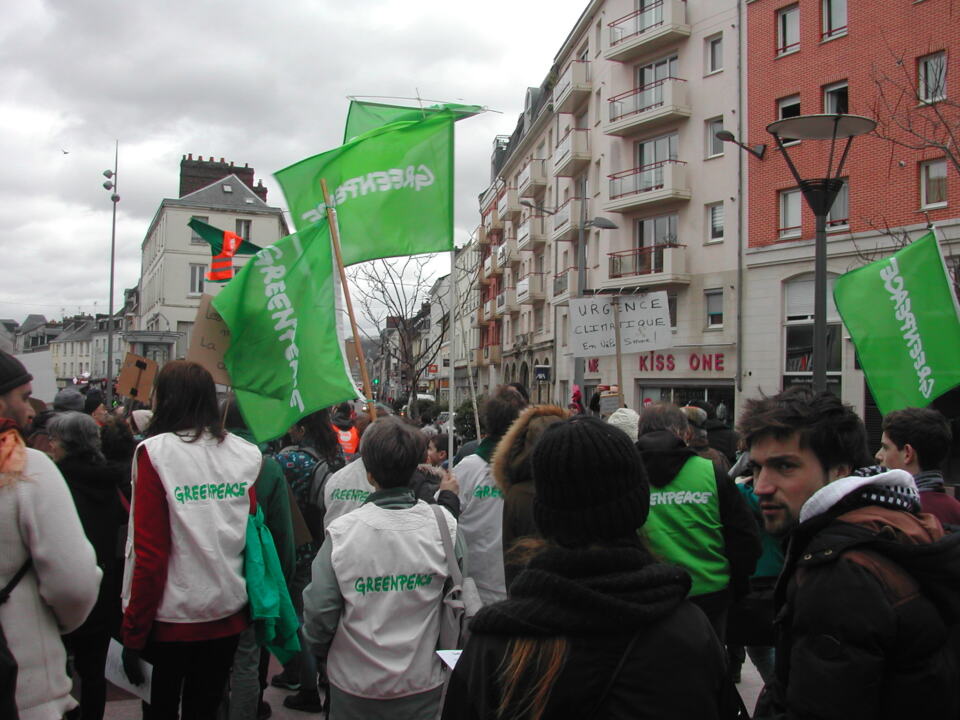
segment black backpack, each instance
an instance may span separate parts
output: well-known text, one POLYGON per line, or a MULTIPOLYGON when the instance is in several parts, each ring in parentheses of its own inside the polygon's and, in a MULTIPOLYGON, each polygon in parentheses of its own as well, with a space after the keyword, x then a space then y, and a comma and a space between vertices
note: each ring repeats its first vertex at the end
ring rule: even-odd
POLYGON ((302 513, 306 524, 317 546, 322 543, 324 536, 324 526, 325 506, 324 493, 326 483, 332 472, 327 460, 321 459, 315 449, 308 447, 301 447, 300 450, 312 456, 317 462, 313 469, 308 489, 306 502, 302 513))
MULTIPOLYGON (((17 720, 19 716, 16 704, 16 694, 18 667, 16 660, 8 646, 2 627, 0 627, 0 717, 11 720, 17 720)), ((28 559, 0 592, 0 606, 5 603, 14 589, 32 565, 32 560, 28 559)))

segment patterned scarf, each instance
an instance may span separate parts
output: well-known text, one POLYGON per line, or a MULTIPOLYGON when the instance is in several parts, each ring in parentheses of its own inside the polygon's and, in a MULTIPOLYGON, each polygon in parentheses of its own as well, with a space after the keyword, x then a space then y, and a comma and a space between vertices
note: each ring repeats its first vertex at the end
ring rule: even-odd
POLYGON ((24 469, 26 462, 26 446, 16 423, 7 418, 0 418, 0 487, 4 487, 17 479, 24 469))

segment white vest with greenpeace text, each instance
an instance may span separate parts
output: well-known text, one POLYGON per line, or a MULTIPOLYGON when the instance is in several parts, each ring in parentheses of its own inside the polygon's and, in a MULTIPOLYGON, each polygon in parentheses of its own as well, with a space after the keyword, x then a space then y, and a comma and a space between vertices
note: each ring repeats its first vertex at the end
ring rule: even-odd
MULTIPOLYGON (((173 433, 164 433, 143 441, 140 446, 146 449, 165 491, 169 513, 171 542, 166 584, 156 620, 173 623, 204 622, 226 618, 244 608, 248 602, 243 567, 247 520, 250 508, 249 489, 256 481, 261 465, 261 454, 257 446, 229 433, 221 443, 207 434, 195 442, 188 442, 173 433)), ((133 549, 134 531, 134 512, 131 508, 122 597, 124 609, 129 601, 135 558, 133 549)), ((132 506, 136 503, 136 459, 134 463, 132 506)))
POLYGON ((361 458, 357 458, 329 477, 324 488, 324 503, 325 507, 324 528, 328 527, 332 521, 360 507, 374 490, 367 478, 366 470, 361 458))
MULTIPOLYGON (((436 654, 439 636, 439 621, 444 584, 448 575, 446 557, 433 507, 421 500, 408 509, 388 509, 369 503, 328 525, 326 532, 332 545, 331 561, 344 602, 343 611, 328 654, 328 671, 330 682, 345 693, 371 699, 394 699, 428 691, 439 687, 443 681, 441 663, 436 654)), ((456 537, 457 522, 448 512, 444 511, 451 537, 456 537)))
POLYGON ((489 465, 480 455, 470 455, 456 466, 454 473, 459 481, 461 509, 459 522, 466 547, 467 569, 466 575, 473 578, 484 606, 507 598, 504 569, 502 542, 503 494, 494 479, 489 465))

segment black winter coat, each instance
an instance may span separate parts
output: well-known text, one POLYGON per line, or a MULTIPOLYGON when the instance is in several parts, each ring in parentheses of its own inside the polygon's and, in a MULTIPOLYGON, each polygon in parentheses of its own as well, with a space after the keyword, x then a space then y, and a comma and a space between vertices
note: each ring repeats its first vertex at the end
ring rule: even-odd
POLYGON ((519 637, 565 637, 569 645, 565 662, 552 688, 543 719, 571 718, 707 720, 736 717, 735 691, 727 676, 725 654, 707 619, 699 609, 684 599, 691 581, 683 569, 654 562, 645 550, 631 547, 572 550, 553 547, 534 557, 512 584, 508 600, 484 608, 471 623, 472 635, 450 679, 442 716, 444 720, 495 720, 502 693, 500 678, 512 639, 519 637), (601 699, 633 637, 636 641, 602 703, 601 699))
POLYGON ((919 515, 871 505, 840 514, 835 512, 809 519, 795 531, 775 594, 778 634, 775 683, 767 689, 758 706, 757 718, 806 718, 846 720, 959 717, 960 707, 956 654, 947 644, 947 624, 960 623, 960 534, 945 535, 933 515, 919 515))

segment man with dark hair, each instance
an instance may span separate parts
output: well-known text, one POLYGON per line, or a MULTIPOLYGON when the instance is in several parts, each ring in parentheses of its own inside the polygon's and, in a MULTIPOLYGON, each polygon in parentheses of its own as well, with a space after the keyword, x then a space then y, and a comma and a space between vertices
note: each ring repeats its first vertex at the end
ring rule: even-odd
POLYGON ((651 511, 643 533, 655 553, 669 561, 686 568, 692 577, 690 599, 704 611, 720 639, 724 639, 727 613, 732 602, 749 591, 749 580, 761 551, 758 529, 744 500, 727 474, 686 444, 690 435, 687 416, 679 407, 669 403, 656 403, 645 408, 640 416, 637 445, 646 467, 651 487, 651 511))
POLYGON ((466 457, 455 469, 460 486, 461 513, 459 520, 469 559, 469 575, 474 578, 481 598, 486 605, 506 598, 502 545, 503 496, 492 475, 490 463, 497 444, 527 404, 518 390, 510 386, 501 386, 484 405, 486 435, 473 455, 466 457))
POLYGON ((330 716, 350 720, 372 717, 407 719, 434 717, 438 714, 444 678, 438 655, 440 607, 448 569, 438 511, 452 539, 457 535, 457 521, 446 511, 418 500, 407 484, 426 452, 426 437, 416 428, 391 415, 373 422, 364 434, 360 455, 373 491, 361 507, 337 518, 326 527, 326 538, 312 566, 312 582, 304 592, 304 638, 320 660, 326 660, 330 686, 330 716))
POLYGON ((739 426, 750 456, 754 487, 768 533, 791 539, 774 597, 777 613, 776 680, 765 688, 755 717, 839 719, 853 718, 956 717, 960 706, 956 677, 956 657, 948 642, 948 626, 960 613, 960 598, 954 590, 960 580, 960 534, 946 536, 936 518, 922 513, 913 477, 899 469, 865 477, 854 472, 869 460, 865 427, 854 411, 833 395, 795 387, 778 395, 747 401, 739 426))
POLYGON ((883 418, 881 446, 874 458, 883 466, 890 469, 902 469, 912 474, 919 490, 922 510, 936 516, 943 524, 960 525, 960 502, 945 493, 941 466, 950 449, 952 434, 949 424, 944 416, 936 410, 927 408, 908 408, 889 413, 883 418))
POLYGON ((690 406, 698 407, 706 412, 706 420, 703 424, 703 428, 706 432, 708 445, 723 454, 731 464, 735 462, 739 444, 739 435, 723 421, 717 417, 716 407, 708 401, 696 399, 689 402, 690 406))

